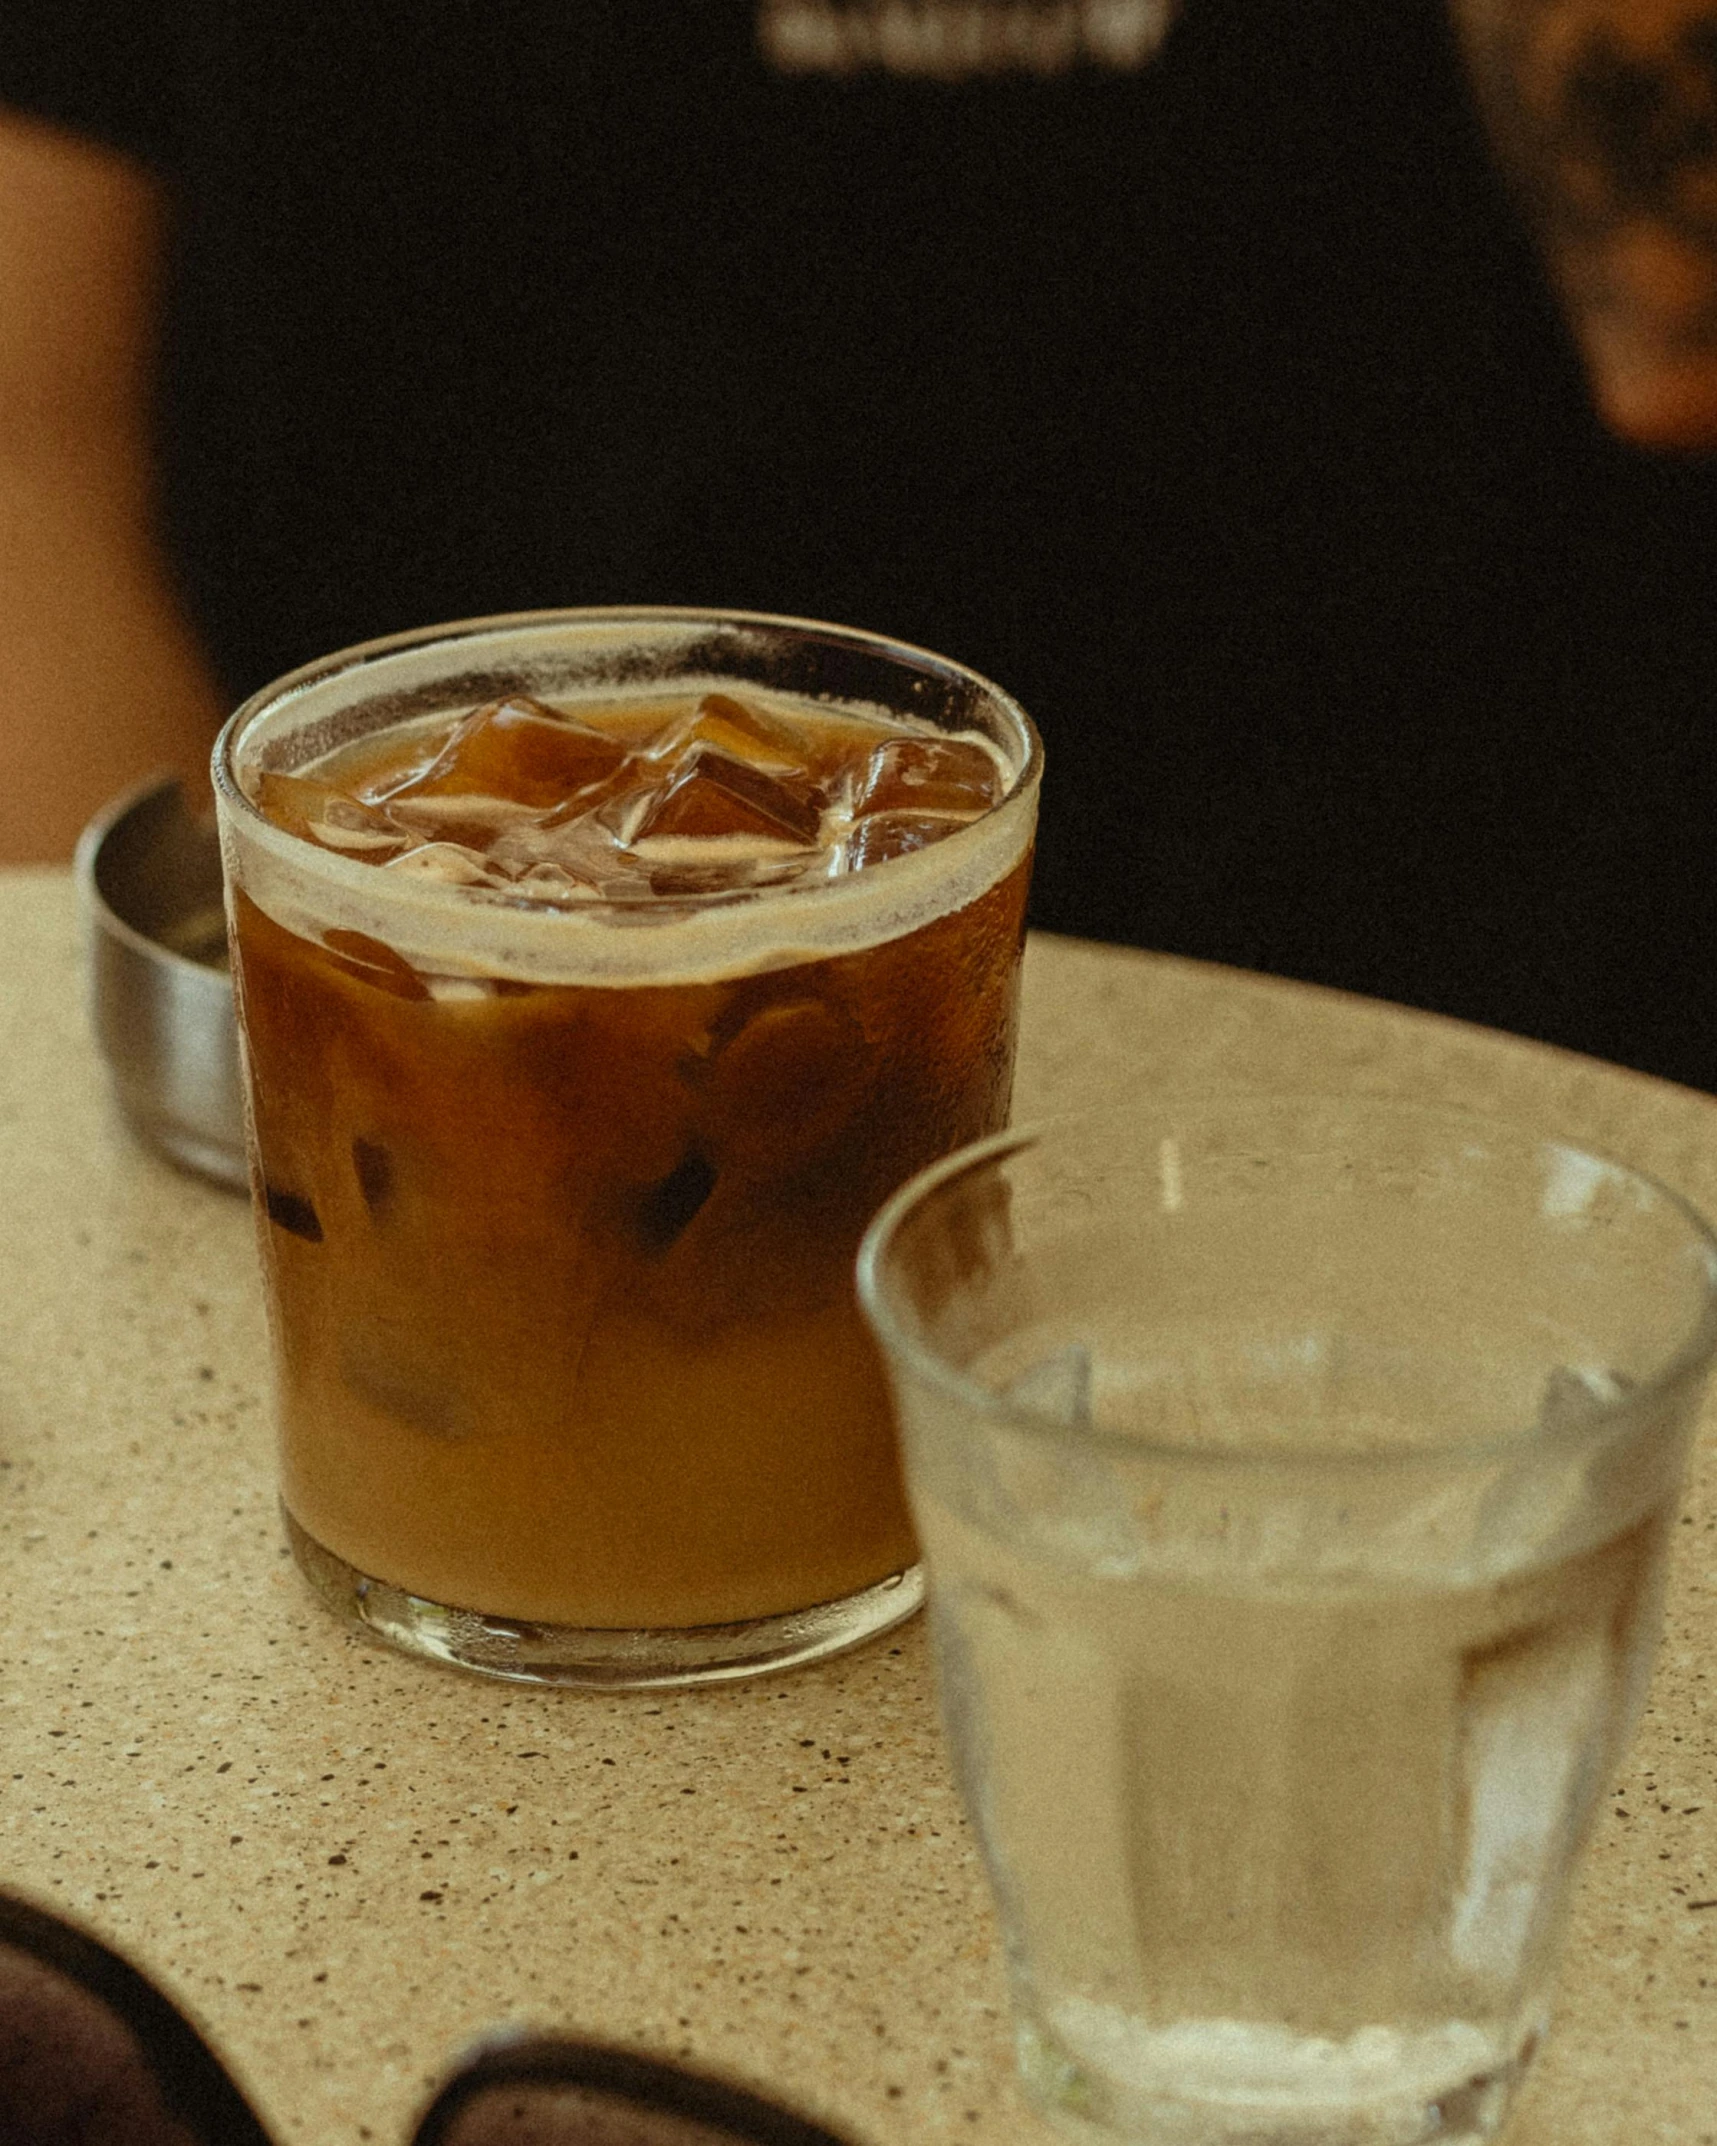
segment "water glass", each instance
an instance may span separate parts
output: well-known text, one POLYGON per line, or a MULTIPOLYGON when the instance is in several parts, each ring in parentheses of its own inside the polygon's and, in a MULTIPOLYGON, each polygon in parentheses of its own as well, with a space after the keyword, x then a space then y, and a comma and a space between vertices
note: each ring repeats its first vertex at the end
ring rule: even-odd
POLYGON ((1575 1144, 1448 1113, 1333 1099, 1155 1111, 1000 1135, 926 1170, 882 1209, 860 1253, 860 1294, 895 1381, 914 1515, 927 1558, 944 1719, 1005 1932, 1024 2082, 1045 2111, 1081 2136, 1189 2146, 1450 2146, 1493 2136, 1543 2032, 1578 1851, 1635 1722, 1649 1673, 1684 1459, 1717 1334, 1717 1247, 1704 1221, 1670 1190, 1575 1144))

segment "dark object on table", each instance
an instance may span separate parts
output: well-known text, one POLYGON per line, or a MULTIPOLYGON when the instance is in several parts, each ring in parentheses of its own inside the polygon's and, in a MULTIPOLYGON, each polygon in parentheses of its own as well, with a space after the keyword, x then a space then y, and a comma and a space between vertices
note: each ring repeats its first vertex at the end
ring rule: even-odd
MULTIPOLYGON (((123 1957, 48 1912, 0 1893, 0 2140, 18 2146, 271 2146, 266 2132, 209 2046, 163 1994, 123 1957)), ((631 2051, 549 2036, 502 2036, 471 2053, 443 2083, 413 2135, 412 2146, 845 2146, 837 2135, 756 2094, 631 2051)))
POLYGON ((0 2136, 11 2146, 97 2146, 121 2140, 133 2146, 268 2146, 267 2136, 220 2063, 172 2003, 127 1961, 57 1917, 0 1894, 0 2136))
POLYGON ((155 778, 107 805, 85 829, 75 867, 88 921, 92 1022, 121 1110, 137 1134, 181 1165, 238 1191, 248 1187, 236 1026, 226 954, 220 859, 214 827, 191 815, 177 780, 155 778))

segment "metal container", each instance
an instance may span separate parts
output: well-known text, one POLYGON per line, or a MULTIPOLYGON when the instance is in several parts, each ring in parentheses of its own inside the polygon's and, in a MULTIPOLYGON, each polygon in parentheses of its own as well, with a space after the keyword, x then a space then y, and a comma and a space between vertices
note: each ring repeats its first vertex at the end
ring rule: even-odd
POLYGON ((88 923, 92 1016, 97 1043, 109 1068, 119 1108, 136 1133, 177 1163, 236 1191, 248 1186, 236 1020, 228 971, 219 848, 214 826, 191 814, 176 778, 155 777, 111 802, 89 823, 77 848, 76 873, 88 923))

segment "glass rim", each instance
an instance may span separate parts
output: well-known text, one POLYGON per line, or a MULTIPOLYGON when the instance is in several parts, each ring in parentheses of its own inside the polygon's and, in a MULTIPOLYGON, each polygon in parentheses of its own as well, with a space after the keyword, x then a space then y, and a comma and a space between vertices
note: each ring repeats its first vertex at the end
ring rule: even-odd
POLYGON ((1543 1434, 1537 1421, 1508 1433, 1377 1452, 1308 1445, 1285 1450, 1248 1444, 1218 1447, 1166 1443, 1093 1424, 1071 1424, 1040 1407, 994 1391, 912 1333, 896 1311, 882 1270, 907 1220, 952 1183, 990 1171, 1014 1155, 1077 1128, 1127 1125, 1132 1135, 1249 1113, 1261 1118, 1317 1109, 1491 1135, 1504 1141, 1516 1156, 1551 1148, 1574 1154, 1647 1190, 1686 1224, 1688 1245, 1703 1250, 1706 1278, 1702 1309, 1681 1342, 1645 1380, 1613 1400, 1597 1396, 1568 1433, 1585 1437, 1652 1408, 1690 1380, 1704 1376, 1717 1352, 1717 1229, 1686 1197, 1650 1173, 1573 1137, 1530 1130, 1516 1122, 1454 1105, 1321 1093, 1267 1095, 1236 1093, 1176 1108, 1167 1102, 1152 1113, 1113 1107, 1050 1114, 965 1145, 921 1170, 897 1189, 871 1219, 858 1250, 855 1273, 858 1302, 884 1354, 970 1413, 1057 1445, 1073 1441, 1096 1451, 1175 1466, 1303 1473, 1358 1472, 1378 1476, 1499 1459, 1529 1447, 1543 1434))
MULTIPOLYGON (((967 664, 888 634, 805 617, 722 607, 641 604, 559 607, 475 616, 412 629, 348 645, 283 673, 247 696, 224 721, 211 750, 211 776, 219 805, 245 827, 247 836, 333 883, 378 896, 378 867, 311 842, 269 820, 243 790, 236 766, 240 745, 255 723, 287 704, 393 659, 490 639, 565 629, 571 634, 654 624, 818 640, 966 688, 1014 727, 1023 753, 1006 793, 972 820, 915 852, 869 865, 860 872, 756 888, 621 899, 594 894, 573 904, 531 900, 522 894, 443 883, 414 874, 409 888, 384 890, 424 912, 455 918, 477 910, 576 922, 626 912, 694 917, 747 904, 832 906, 862 884, 874 890, 879 874, 892 874, 895 885, 923 858, 958 853, 993 828, 1000 815, 1028 806, 1040 786, 1043 762, 1042 740, 1028 712, 1010 692, 967 664)), ((671 692, 672 677, 652 682, 671 692)))

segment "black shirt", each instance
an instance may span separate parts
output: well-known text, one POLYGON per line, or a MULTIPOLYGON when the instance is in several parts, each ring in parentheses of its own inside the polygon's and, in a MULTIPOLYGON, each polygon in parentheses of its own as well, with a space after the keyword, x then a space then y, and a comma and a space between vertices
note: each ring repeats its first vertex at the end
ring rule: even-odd
POLYGON ((302 0, 8 0, 0 24, 0 97, 131 149, 168 177, 178 205, 163 402, 165 517, 192 607, 233 693, 348 640, 482 611, 614 601, 721 603, 838 618, 937 646, 1008 683, 1037 715, 1049 754, 1035 921, 1403 998, 1717 1087, 1710 878, 1713 482, 1703 469, 1636 458, 1599 434, 1532 258, 1489 171, 1436 0, 1192 1, 1158 65, 929 79, 884 68, 786 74, 761 49, 753 0, 302 0))

